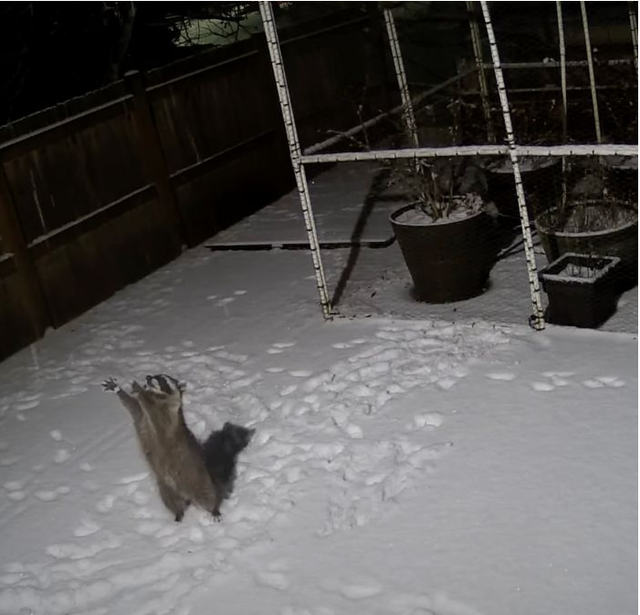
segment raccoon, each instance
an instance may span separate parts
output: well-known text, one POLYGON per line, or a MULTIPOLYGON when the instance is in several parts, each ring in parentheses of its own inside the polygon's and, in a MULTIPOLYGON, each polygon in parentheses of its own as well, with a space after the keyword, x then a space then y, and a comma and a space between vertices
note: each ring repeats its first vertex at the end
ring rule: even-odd
POLYGON ((224 490, 223 499, 227 499, 233 491, 236 475, 236 464, 238 454, 247 447, 256 430, 247 428, 229 422, 225 422, 222 429, 211 433, 203 445, 206 466, 213 482, 222 486, 224 490))
POLYGON ((131 394, 122 389, 114 378, 110 378, 103 383, 104 390, 115 392, 123 406, 130 412, 141 448, 150 467, 154 474, 162 501, 174 515, 176 523, 181 521, 188 506, 193 504, 210 512, 218 522, 221 517, 219 508, 227 489, 205 460, 204 449, 185 422, 182 405, 182 400, 185 384, 167 375, 147 376, 144 387, 134 381, 131 386, 131 394))

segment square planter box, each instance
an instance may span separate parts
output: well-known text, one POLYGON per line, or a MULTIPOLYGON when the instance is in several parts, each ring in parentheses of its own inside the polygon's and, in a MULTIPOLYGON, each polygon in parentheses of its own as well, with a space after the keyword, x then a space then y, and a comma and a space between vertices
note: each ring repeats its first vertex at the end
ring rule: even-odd
POLYGON ((544 290, 547 294, 549 301, 546 318, 552 324, 566 325, 587 328, 595 328, 604 322, 615 312, 618 298, 615 288, 614 279, 621 262, 619 257, 569 253, 564 254, 538 273, 544 290))

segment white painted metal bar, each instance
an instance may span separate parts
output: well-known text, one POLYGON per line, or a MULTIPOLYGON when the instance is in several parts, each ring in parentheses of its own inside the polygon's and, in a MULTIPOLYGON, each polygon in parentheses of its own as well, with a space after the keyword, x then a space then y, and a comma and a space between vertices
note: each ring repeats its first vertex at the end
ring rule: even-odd
POLYGON ((629 2, 629 13, 630 27, 633 47, 634 53, 634 64, 637 70, 638 64, 638 37, 637 18, 636 13, 634 10, 634 6, 637 6, 637 2, 629 2))
POLYGON ((590 38, 589 25, 585 1, 581 0, 580 4, 583 27, 588 68, 591 91, 592 103, 594 118, 596 137, 598 143, 602 143, 602 138, 600 121, 598 103, 595 82, 595 76, 590 38))
POLYGON ((533 312, 529 320, 530 325, 537 330, 543 330, 545 326, 540 290, 530 225, 523 186, 515 140, 509 107, 508 99, 497 46, 487 2, 482 0, 481 5, 490 46, 499 97, 502 109, 506 135, 509 147, 509 154, 513 169, 516 191, 522 231, 533 312))
POLYGON ((406 76, 406 73, 402 56, 394 18, 391 10, 385 9, 383 12, 389 42, 398 85, 400 92, 403 108, 403 115, 407 136, 410 137, 415 147, 419 147, 419 141, 414 113, 406 76))
POLYGON ((299 160, 305 164, 406 159, 465 156, 502 156, 509 155, 512 150, 518 157, 529 156, 559 157, 570 156, 638 156, 638 149, 637 145, 619 144, 590 144, 586 145, 530 146, 520 146, 516 145, 512 148, 504 145, 428 147, 393 150, 386 149, 357 152, 343 152, 320 154, 302 155, 299 160))
POLYGON ((260 1, 259 6, 266 38, 286 132, 290 155, 294 172, 311 253, 312 257, 316 282, 321 304, 323 316, 328 319, 332 314, 331 306, 320 251, 306 175, 301 159, 301 149, 293 114, 288 86, 284 70, 281 51, 274 17, 270 1, 260 1))
POLYGON ((466 4, 469 17, 470 31, 481 97, 482 105, 487 131, 487 138, 490 143, 496 143, 496 137, 491 114, 491 108, 487 83, 485 72, 480 31, 475 14, 473 1, 467 0, 466 4))
POLYGON ((560 63, 560 76, 561 80, 562 104, 563 105, 562 112, 563 116, 562 117, 563 141, 566 142, 567 138, 567 115, 568 111, 567 106, 568 102, 567 93, 566 62, 566 50, 564 34, 564 28, 561 2, 556 0, 556 5, 558 32, 559 51, 560 63))
MULTIPOLYGON (((505 63, 501 65, 503 70, 506 69, 515 69, 546 68, 559 66, 559 61, 548 59, 543 61, 529 62, 505 63)), ((622 58, 602 61, 602 65, 608 66, 629 65, 633 62, 631 59, 622 58)), ((584 60, 566 61, 566 67, 581 67, 588 66, 588 62, 584 60)), ((493 67, 492 63, 488 63, 483 66, 489 69, 493 67)))

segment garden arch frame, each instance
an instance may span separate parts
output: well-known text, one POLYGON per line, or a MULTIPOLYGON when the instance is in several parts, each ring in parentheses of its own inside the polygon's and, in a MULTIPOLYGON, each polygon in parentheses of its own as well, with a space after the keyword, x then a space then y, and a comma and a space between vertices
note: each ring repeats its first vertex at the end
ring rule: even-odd
MULTIPOLYGON (((509 156, 512 166, 526 260, 532 311, 528 323, 537 331, 545 328, 537 268, 533 251, 532 234, 520 169, 520 159, 524 156, 618 156, 637 156, 637 146, 604 144, 602 142, 586 5, 585 1, 580 2, 587 56, 597 143, 588 145, 522 146, 517 144, 510 113, 508 95, 488 4, 485 0, 479 2, 491 53, 491 63, 485 63, 482 57, 479 26, 473 16, 475 2, 467 2, 474 56, 484 107, 487 91, 487 86, 484 71, 491 68, 495 76, 506 135, 506 144, 445 147, 419 147, 413 106, 435 91, 461 78, 461 74, 412 99, 410 95, 401 51, 392 10, 382 9, 402 104, 395 108, 329 139, 302 150, 298 136, 273 10, 269 1, 261 0, 259 6, 285 127, 291 160, 304 219, 312 258, 317 289, 323 316, 328 320, 337 314, 330 301, 305 168, 309 164, 355 161, 412 159, 463 156, 509 156), (320 153, 327 147, 376 123, 385 117, 395 113, 401 113, 408 134, 412 136, 414 147, 410 148, 355 152, 320 153)), ((563 22, 561 2, 556 1, 560 61, 550 63, 560 67, 562 95, 565 102, 567 93, 563 22)), ((634 53, 634 63, 637 68, 637 18, 634 11, 629 7, 629 20, 634 53)), ((490 122, 487 127, 490 142, 492 130, 490 122)))

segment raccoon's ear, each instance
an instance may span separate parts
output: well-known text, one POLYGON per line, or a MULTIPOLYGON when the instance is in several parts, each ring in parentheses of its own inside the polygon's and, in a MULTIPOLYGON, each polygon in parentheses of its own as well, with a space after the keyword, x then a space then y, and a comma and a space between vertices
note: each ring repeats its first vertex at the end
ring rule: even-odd
POLYGON ((251 439, 256 432, 256 428, 249 428, 251 429, 247 429, 249 439, 250 437, 251 439))

